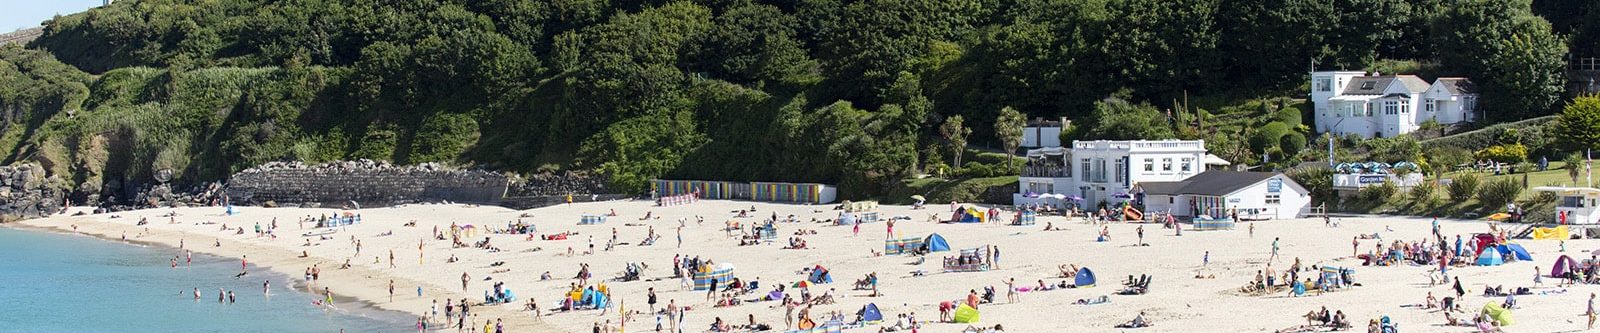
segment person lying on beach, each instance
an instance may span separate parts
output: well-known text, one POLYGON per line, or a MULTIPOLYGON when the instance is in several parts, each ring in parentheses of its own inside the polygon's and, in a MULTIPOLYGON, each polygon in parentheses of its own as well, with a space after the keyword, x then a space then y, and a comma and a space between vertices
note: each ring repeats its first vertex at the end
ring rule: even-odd
POLYGON ((1075 264, 1063 264, 1058 267, 1060 272, 1059 277, 1064 278, 1074 278, 1079 269, 1075 264))
POLYGON ((1118 328, 1139 328, 1150 327, 1154 325, 1145 318, 1145 314, 1142 310, 1134 319, 1130 321, 1116 326, 1118 328))

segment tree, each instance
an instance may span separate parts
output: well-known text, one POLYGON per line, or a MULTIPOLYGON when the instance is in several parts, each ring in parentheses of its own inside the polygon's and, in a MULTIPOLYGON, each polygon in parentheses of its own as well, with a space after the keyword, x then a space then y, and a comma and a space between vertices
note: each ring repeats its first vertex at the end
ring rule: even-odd
POLYGON ((999 116, 994 124, 995 128, 995 135, 1001 142, 1006 151, 1008 168, 1012 165, 1012 159, 1008 157, 1014 153, 1021 143, 1023 135, 1023 130, 1026 125, 1025 117, 1022 114, 1011 107, 1008 106, 1001 109, 999 116))
POLYGON ((1449 5, 1434 21, 1431 30, 1433 48, 1446 71, 1472 77, 1480 88, 1480 107, 1491 120, 1513 120, 1546 114, 1559 98, 1565 83, 1565 60, 1567 48, 1563 40, 1552 32, 1549 22, 1530 13, 1530 0, 1468 0, 1449 5))
POLYGON ((1584 95, 1576 98, 1567 104, 1556 120, 1555 125, 1555 131, 1563 148, 1573 151, 1586 151, 1600 148, 1600 95, 1584 95))
POLYGON ((1582 156, 1578 153, 1574 153, 1568 155, 1563 161, 1565 166, 1564 167, 1567 171, 1570 179, 1575 187, 1578 182, 1578 179, 1580 175, 1580 167, 1584 162, 1582 156))
POLYGON ((968 135, 972 133, 971 129, 964 126, 964 119, 959 115, 955 115, 947 118, 943 124, 939 128, 940 133, 951 145, 954 151, 954 162, 953 166, 959 167, 961 165, 960 161, 965 149, 968 135))
POLYGON ((1176 134, 1168 124, 1165 116, 1154 107, 1146 103, 1135 104, 1117 97, 1110 97, 1095 103, 1095 113, 1096 119, 1092 126, 1084 136, 1089 139, 1102 140, 1153 140, 1172 139, 1176 138, 1176 134))

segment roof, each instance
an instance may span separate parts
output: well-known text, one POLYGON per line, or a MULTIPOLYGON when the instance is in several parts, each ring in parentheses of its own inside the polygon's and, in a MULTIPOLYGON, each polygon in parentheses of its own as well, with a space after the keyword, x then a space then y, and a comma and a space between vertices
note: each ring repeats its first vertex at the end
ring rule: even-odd
POLYGON ((1436 80, 1436 84, 1439 84, 1445 87, 1450 93, 1455 95, 1466 94, 1477 94, 1477 89, 1474 83, 1470 79, 1453 77, 1451 78, 1440 78, 1436 80))
POLYGON ((1600 189, 1584 187, 1573 187, 1551 186, 1541 186, 1533 188, 1533 190, 1541 192, 1554 192, 1558 195, 1565 196, 1600 195, 1600 189))
POLYGON ((1386 75, 1384 76, 1368 76, 1354 77, 1343 92, 1342 95, 1379 95, 1388 90, 1391 85, 1399 84, 1404 86, 1407 91, 1414 93, 1419 93, 1427 90, 1430 85, 1418 77, 1413 75, 1386 75))
MULTIPOLYGON (((1178 182, 1150 182, 1140 183, 1140 187, 1150 194, 1192 194, 1197 195, 1220 196, 1228 195, 1244 188, 1249 187, 1273 177, 1282 174, 1275 172, 1246 172, 1211 170, 1199 174, 1178 182)), ((1293 183, 1292 180, 1285 179, 1286 182, 1293 183)))

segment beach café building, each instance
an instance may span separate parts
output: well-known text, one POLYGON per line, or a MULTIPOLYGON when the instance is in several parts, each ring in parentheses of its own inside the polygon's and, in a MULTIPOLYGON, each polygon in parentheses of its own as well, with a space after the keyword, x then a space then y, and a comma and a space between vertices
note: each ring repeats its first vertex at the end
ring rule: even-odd
POLYGON ((1284 219, 1296 218, 1308 212, 1311 200, 1309 191, 1282 173, 1276 172, 1244 172, 1213 170, 1180 181, 1166 182, 1143 182, 1136 185, 1145 196, 1146 212, 1167 212, 1174 216, 1193 219, 1206 217, 1223 218, 1237 213, 1239 218, 1247 220, 1284 219))
POLYGON ((1064 208, 1077 205, 1081 208, 1092 209, 1102 203, 1113 204, 1134 199, 1133 184, 1148 182, 1176 182, 1206 172, 1209 166, 1227 166, 1228 162, 1206 152, 1204 140, 1155 140, 1111 141, 1099 140, 1095 141, 1074 141, 1070 147, 1051 147, 1032 149, 1027 152, 1028 161, 1019 177, 1019 191, 1013 195, 1013 203, 1017 205, 1041 204, 1064 208))

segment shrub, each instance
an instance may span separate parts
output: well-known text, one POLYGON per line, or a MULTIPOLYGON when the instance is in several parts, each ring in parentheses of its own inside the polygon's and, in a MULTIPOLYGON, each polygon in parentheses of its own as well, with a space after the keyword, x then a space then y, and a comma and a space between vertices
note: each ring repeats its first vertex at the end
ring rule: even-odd
POLYGON ((1464 174, 1454 178, 1447 188, 1450 199, 1456 201, 1464 201, 1471 197, 1477 189, 1481 182, 1481 178, 1477 175, 1473 174, 1464 174))
POLYGON ((1290 132, 1281 137, 1280 142, 1280 149, 1287 154, 1298 154, 1307 147, 1307 139, 1303 134, 1296 132, 1290 132))
POLYGON ((1515 164, 1525 162, 1527 158, 1528 148, 1521 144, 1503 144, 1489 147, 1479 151, 1475 155, 1480 159, 1485 159, 1503 163, 1515 164))
POLYGON ((1398 190, 1396 185, 1386 180, 1384 183, 1377 185, 1370 186, 1362 188, 1358 193, 1358 195, 1362 200, 1373 203, 1385 201, 1394 196, 1394 195, 1398 190))
POLYGON ((1491 209, 1504 205, 1515 200, 1522 190, 1522 187, 1519 181, 1511 178, 1502 178, 1485 183, 1482 189, 1477 193, 1477 197, 1480 203, 1491 209))
POLYGON ((1432 207, 1435 202, 1437 190, 1437 186, 1430 182, 1424 182, 1416 186, 1415 186, 1409 190, 1408 195, 1414 205, 1420 205, 1424 207, 1432 207))

